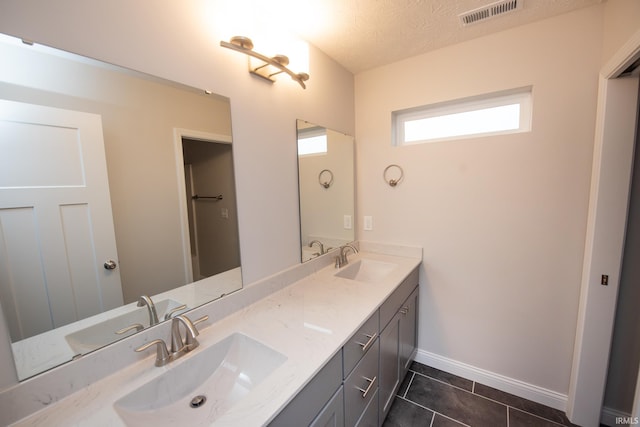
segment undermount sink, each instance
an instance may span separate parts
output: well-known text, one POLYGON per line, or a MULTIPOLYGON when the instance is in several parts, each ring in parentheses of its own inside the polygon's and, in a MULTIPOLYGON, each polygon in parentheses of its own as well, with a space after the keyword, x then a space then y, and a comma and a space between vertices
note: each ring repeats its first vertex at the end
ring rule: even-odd
MULTIPOLYGON (((113 317, 66 335, 65 338, 68 344, 76 354, 83 354, 95 350, 113 342, 136 333, 135 329, 119 335, 115 332, 135 324, 139 324, 146 328, 149 326, 149 317, 147 307, 135 307, 130 311, 113 317)), ((165 299, 155 303, 157 314, 160 320, 164 319, 164 315, 183 304, 170 299, 165 299)))
POLYGON ((335 276, 352 280, 364 282, 376 282, 383 279, 397 267, 397 264, 367 259, 361 259, 352 264, 342 268, 335 276))
POLYGON ((209 347, 196 349, 195 354, 174 367, 169 366, 166 372, 116 401, 114 405, 115 410, 127 425, 152 425, 156 426, 195 425, 209 425, 245 396, 286 360, 285 356, 269 347, 242 334, 236 333, 209 347))

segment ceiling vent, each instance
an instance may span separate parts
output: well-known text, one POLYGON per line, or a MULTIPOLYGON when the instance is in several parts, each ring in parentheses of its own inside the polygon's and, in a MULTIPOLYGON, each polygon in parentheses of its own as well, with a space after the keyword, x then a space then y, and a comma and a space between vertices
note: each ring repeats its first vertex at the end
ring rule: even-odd
POLYGON ((522 9, 524 0, 502 0, 488 5, 459 15, 462 25, 465 26, 490 19, 507 13, 522 9))

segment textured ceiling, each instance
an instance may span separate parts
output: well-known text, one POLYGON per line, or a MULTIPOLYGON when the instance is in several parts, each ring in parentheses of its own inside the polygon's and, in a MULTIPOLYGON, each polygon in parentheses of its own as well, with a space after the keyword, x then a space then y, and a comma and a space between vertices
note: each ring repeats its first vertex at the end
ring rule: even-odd
POLYGON ((446 46, 540 20, 605 1, 601 0, 525 0, 523 9, 464 27, 460 23, 459 14, 493 3, 496 0, 298 0, 291 2, 284 0, 276 1, 269 6, 289 8, 287 24, 295 32, 333 58, 351 72, 356 73, 400 60, 446 46))

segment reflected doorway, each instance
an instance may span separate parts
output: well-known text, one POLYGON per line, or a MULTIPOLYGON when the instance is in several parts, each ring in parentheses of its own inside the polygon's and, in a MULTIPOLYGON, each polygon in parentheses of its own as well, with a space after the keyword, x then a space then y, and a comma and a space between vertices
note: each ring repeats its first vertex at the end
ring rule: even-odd
POLYGON ((192 281, 200 280, 240 266, 240 257, 233 162, 232 145, 225 142, 189 138, 182 136, 182 145, 186 205, 187 209, 188 229, 192 281))

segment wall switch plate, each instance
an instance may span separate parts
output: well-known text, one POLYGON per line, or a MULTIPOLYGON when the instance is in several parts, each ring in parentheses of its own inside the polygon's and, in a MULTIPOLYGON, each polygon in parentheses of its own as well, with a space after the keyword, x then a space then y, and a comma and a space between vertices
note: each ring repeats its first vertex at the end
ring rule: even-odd
POLYGON ((227 219, 229 218, 229 213, 227 208, 222 208, 221 211, 221 217, 227 219))
POLYGON ((364 230, 369 231, 373 230, 373 223, 372 216, 364 216, 364 230))
POLYGON ((351 228, 352 230, 352 216, 350 215, 344 215, 343 224, 344 222, 344 229, 350 230, 351 228))

